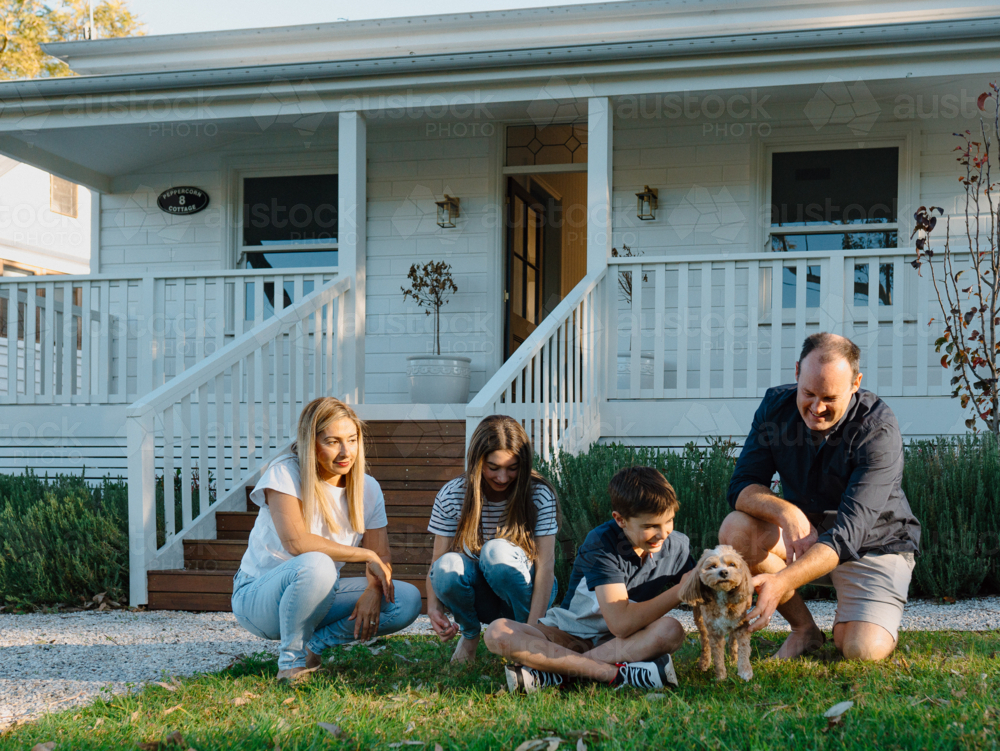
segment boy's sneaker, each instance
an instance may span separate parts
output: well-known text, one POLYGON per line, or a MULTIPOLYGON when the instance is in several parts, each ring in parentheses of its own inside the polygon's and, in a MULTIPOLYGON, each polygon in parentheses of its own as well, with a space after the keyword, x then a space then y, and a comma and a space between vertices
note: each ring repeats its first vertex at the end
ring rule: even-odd
POLYGON ((670 654, 667 654, 651 662, 618 663, 619 672, 611 683, 616 689, 626 685, 641 689, 659 689, 669 687, 676 687, 678 683, 670 654))
POLYGON ((543 688, 556 687, 561 687, 566 683, 566 678, 559 674, 539 670, 518 664, 504 666, 509 692, 514 693, 533 693, 543 688))

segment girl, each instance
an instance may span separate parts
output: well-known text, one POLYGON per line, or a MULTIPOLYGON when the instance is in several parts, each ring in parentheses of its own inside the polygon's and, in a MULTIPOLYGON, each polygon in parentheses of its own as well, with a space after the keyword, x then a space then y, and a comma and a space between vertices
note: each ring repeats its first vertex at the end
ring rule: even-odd
POLYGON ((532 446, 520 423, 508 416, 492 415, 481 421, 470 441, 465 474, 445 484, 435 498, 428 529, 435 537, 427 588, 428 614, 433 629, 443 641, 452 638, 460 629, 462 636, 453 655, 453 662, 463 662, 474 659, 482 625, 504 616, 533 626, 555 599, 557 588, 554 572, 555 535, 558 528, 557 497, 551 485, 532 468, 532 446), (443 610, 449 609, 457 622, 452 623, 443 610))
POLYGON ((325 647, 398 631, 414 622, 421 609, 421 594, 412 584, 392 582, 384 499, 377 480, 365 474, 362 424, 352 409, 333 397, 315 399, 303 409, 291 453, 274 458, 249 496, 261 508, 233 584, 232 609, 241 627, 263 638, 280 641, 278 681, 315 670, 320 664, 319 655, 325 647), (339 572, 345 562, 366 562, 366 578, 340 579, 339 572))

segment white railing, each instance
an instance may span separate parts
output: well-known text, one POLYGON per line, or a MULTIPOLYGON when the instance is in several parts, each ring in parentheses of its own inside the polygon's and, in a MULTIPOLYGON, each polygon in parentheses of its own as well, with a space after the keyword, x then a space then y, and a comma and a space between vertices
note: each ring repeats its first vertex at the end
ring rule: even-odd
POLYGON ((354 345, 349 331, 345 332, 345 307, 351 285, 351 276, 322 286, 176 377, 129 406, 126 415, 128 463, 131 605, 147 602, 146 571, 156 567, 169 568, 183 559, 179 555, 182 539, 212 521, 217 508, 227 508, 264 464, 294 440, 298 416, 303 406, 317 396, 342 394, 353 389, 352 376, 343 366, 345 348, 354 345), (157 502, 158 484, 162 484, 162 501, 157 502), (157 481, 157 474, 174 481, 157 481))
POLYGON ((609 398, 757 398, 770 386, 794 381, 794 364, 805 337, 820 330, 841 333, 856 342, 862 350, 863 387, 885 396, 924 396, 950 393, 932 346, 940 328, 927 326, 938 306, 925 264, 922 277, 911 267, 912 249, 866 249, 825 252, 671 256, 609 259, 610 313, 617 321, 617 382, 612 384, 609 398))
POLYGON ((607 271, 602 269, 598 274, 585 277, 536 328, 467 406, 467 445, 482 418, 491 414, 507 414, 522 423, 536 451, 546 460, 563 450, 573 454, 584 450, 599 437, 599 403, 606 389, 605 370, 602 366, 607 339, 602 322, 602 311, 606 309, 607 271))
POLYGON ((88 404, 129 403, 166 382, 284 308, 336 276, 330 269, 298 269, 287 272, 271 269, 218 272, 194 272, 161 276, 75 276, 11 277, 0 279, 0 404, 88 404))

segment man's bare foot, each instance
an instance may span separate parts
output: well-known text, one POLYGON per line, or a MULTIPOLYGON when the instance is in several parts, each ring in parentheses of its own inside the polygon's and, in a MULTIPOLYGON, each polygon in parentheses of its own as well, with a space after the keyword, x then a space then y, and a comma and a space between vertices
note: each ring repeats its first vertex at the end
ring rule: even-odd
POLYGON ((806 629, 799 631, 793 630, 779 649, 770 659, 793 659, 805 654, 811 653, 822 647, 826 640, 825 633, 814 625, 806 629))
POLYGON ((477 648, 480 640, 479 635, 472 639, 461 636, 451 659, 452 663, 463 663, 475 660, 477 648))

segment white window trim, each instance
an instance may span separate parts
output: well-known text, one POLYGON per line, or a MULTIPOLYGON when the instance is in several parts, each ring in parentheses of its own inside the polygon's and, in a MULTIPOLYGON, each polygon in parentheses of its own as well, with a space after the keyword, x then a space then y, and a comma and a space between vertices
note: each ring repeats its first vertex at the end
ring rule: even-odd
POLYGON ((230 224, 231 230, 228 237, 229 248, 227 256, 233 269, 245 268, 245 252, 301 252, 339 250, 339 242, 312 244, 308 245, 296 244, 268 246, 244 246, 242 237, 243 223, 242 211, 243 203, 243 178, 322 174, 339 174, 337 151, 317 151, 307 154, 262 154, 258 152, 250 154, 230 155, 223 167, 228 195, 234 197, 229 203, 230 224))
POLYGON ((863 141, 851 136, 831 137, 823 133, 807 136, 785 136, 775 130, 767 140, 758 140, 757 174, 763 178, 756 182, 760 187, 757 196, 756 214, 762 221, 757 247, 765 253, 771 253, 771 235, 776 228, 779 234, 803 234, 843 232, 848 225, 831 224, 806 227, 773 228, 771 224, 772 155, 777 153, 894 147, 898 148, 897 199, 897 223, 858 225, 851 231, 870 232, 897 230, 897 248, 906 247, 909 237, 904 221, 918 204, 919 194, 919 168, 914 166, 913 160, 920 157, 916 150, 918 132, 915 127, 885 129, 863 141))

